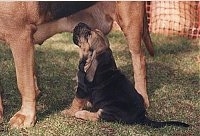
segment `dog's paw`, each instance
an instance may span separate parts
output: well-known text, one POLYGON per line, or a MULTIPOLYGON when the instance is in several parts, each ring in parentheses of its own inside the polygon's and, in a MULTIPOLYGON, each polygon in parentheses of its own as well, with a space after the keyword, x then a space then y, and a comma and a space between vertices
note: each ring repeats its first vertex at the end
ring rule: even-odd
POLYGON ((81 119, 87 120, 87 117, 88 111, 84 110, 80 110, 82 111, 78 111, 75 113, 75 117, 81 119))
POLYGON ((75 116, 75 114, 77 111, 70 109, 66 109, 62 111, 61 110, 61 115, 66 116, 75 116))
POLYGON ((93 112, 95 113, 84 110, 80 110, 82 111, 79 111, 75 113, 75 117, 80 119, 92 121, 98 121, 100 117, 100 115, 99 111, 97 112, 93 112))
POLYGON ((33 127, 35 123, 36 119, 36 117, 34 113, 33 114, 29 113, 24 113, 20 111, 19 111, 10 119, 9 123, 12 129, 13 128, 22 128, 33 127))
POLYGON ((4 122, 3 121, 3 113, 0 109, 0 123, 4 122))
POLYGON ((143 96, 144 102, 145 109, 146 108, 148 108, 150 104, 149 101, 148 96, 144 94, 143 96))

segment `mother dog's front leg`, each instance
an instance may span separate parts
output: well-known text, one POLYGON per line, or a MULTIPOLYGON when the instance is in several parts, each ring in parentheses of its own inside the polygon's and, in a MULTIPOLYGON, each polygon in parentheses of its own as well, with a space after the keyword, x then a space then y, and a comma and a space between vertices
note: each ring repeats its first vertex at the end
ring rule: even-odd
POLYGON ((143 97, 145 106, 147 107, 149 106, 149 102, 147 93, 146 88, 146 74, 145 57, 141 48, 141 42, 143 30, 143 25, 144 7, 144 3, 142 2, 132 2, 134 3, 128 2, 118 2, 117 5, 117 12, 118 22, 123 31, 126 38, 128 42, 129 47, 132 57, 132 62, 134 70, 135 87, 139 94, 140 93, 143 97))
POLYGON ((10 122, 11 128, 15 128, 28 127, 33 126, 36 120, 36 91, 34 77, 34 50, 33 39, 32 35, 35 30, 35 26, 31 25, 26 25, 26 26, 17 31, 13 31, 13 33, 8 39, 14 59, 15 67, 16 68, 17 82, 18 88, 20 92, 22 99, 22 104, 21 108, 10 120, 10 122))

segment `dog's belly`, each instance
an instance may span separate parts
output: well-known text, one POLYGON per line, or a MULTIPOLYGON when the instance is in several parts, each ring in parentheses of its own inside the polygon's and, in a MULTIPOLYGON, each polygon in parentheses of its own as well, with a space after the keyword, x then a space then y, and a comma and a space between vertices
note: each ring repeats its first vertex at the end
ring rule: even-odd
POLYGON ((102 119, 108 121, 115 121, 127 123, 132 123, 140 121, 141 119, 145 117, 145 109, 143 103, 143 99, 141 95, 137 93, 130 81, 123 75, 122 75, 116 80, 114 80, 109 84, 100 90, 97 90, 93 91, 91 98, 91 102, 95 110, 102 109, 103 109, 103 112, 101 116, 102 119))

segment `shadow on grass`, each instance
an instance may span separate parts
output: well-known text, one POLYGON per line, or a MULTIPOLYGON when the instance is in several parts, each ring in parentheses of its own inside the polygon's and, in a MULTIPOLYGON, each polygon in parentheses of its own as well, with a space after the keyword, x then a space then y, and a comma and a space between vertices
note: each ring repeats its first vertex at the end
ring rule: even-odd
MULTIPOLYGON (((54 113, 62 110, 68 106, 71 102, 74 95, 74 88, 76 85, 76 81, 73 80, 76 74, 77 69, 77 65, 79 57, 77 51, 52 50, 48 50, 40 48, 36 52, 35 58, 36 64, 36 72, 38 83, 39 88, 41 92, 40 96, 37 101, 37 114, 38 120, 43 120, 47 116, 54 113)), ((21 97, 18 90, 16 82, 16 76, 14 64, 13 60, 12 55, 9 48, 3 45, 0 52, 2 56, 0 59, 0 63, 1 65, 0 70, 1 78, 0 78, 2 85, 1 85, 4 90, 3 96, 4 110, 4 122, 8 122, 11 117, 20 109, 21 105, 21 97)))
MULTIPOLYGON (((47 58, 44 52, 38 51, 38 56, 42 57, 38 64, 38 78, 40 85, 39 85, 42 91, 42 95, 37 103, 44 106, 38 111, 38 120, 42 120, 47 116, 51 114, 59 112, 70 105, 74 96, 75 91, 74 88, 76 85, 76 81, 73 81, 77 71, 77 66, 78 56, 77 52, 65 52, 60 50, 56 51, 49 51, 47 58), (44 62, 44 65, 40 64, 44 62), (55 56, 59 56, 58 58, 55 56), (49 55, 52 54, 53 56, 49 55), (65 63, 62 62, 65 61, 65 63)), ((198 85, 199 80, 198 73, 186 73, 180 69, 172 68, 174 67, 169 65, 172 63, 167 64, 161 61, 151 61, 147 63, 148 73, 147 77, 148 87, 148 92, 150 99, 156 93, 161 90, 162 86, 181 86, 182 92, 183 94, 180 95, 181 99, 188 99, 193 100, 193 95, 197 91, 198 85), (190 91, 194 91, 191 94, 190 91)), ((174 39, 171 40, 164 45, 156 45, 155 50, 157 56, 157 60, 161 56, 173 55, 177 57, 181 56, 182 54, 189 53, 197 49, 197 47, 191 47, 191 42, 182 38, 174 44, 168 44, 173 43, 174 39)), ((129 64, 118 67, 128 76, 128 78, 132 80, 132 64, 127 63, 129 64)), ((126 59, 123 61, 127 61, 131 62, 128 50, 126 55, 124 51, 114 51, 118 58, 126 59), (122 57, 125 56, 125 58, 122 57)))
MULTIPOLYGON (((155 92, 161 91, 161 88, 163 88, 163 86, 171 86, 175 85, 180 86, 181 89, 183 89, 185 94, 181 94, 181 96, 192 99, 193 95, 190 94, 195 94, 195 91, 197 94, 199 87, 199 73, 187 73, 179 69, 178 70, 163 63, 157 62, 151 62, 147 64, 147 91, 150 98, 154 95, 155 92)), ((129 73, 132 73, 132 65, 125 65, 127 66, 120 67, 120 68, 127 77, 131 80, 133 79, 132 74, 129 73)))
POLYGON ((46 52, 38 51, 37 54, 41 58, 37 58, 37 71, 39 88, 41 89, 41 94, 38 101, 38 106, 37 106, 39 111, 37 112, 38 120, 41 120, 45 118, 49 115, 59 111, 59 112, 70 105, 74 96, 75 92, 74 87, 76 86, 76 82, 74 79, 76 75, 77 69, 78 59, 79 61, 78 53, 74 51, 70 52, 66 52, 61 50, 53 50, 55 51, 50 51, 46 57, 46 52))
POLYGON ((171 67, 162 63, 156 62, 151 62, 153 63, 148 63, 148 71, 147 80, 148 88, 148 92, 150 96, 156 92, 154 91, 159 91, 163 86, 174 85, 182 86, 183 89, 188 89, 188 91, 196 90, 196 92, 198 87, 199 89, 199 77, 198 73, 187 73, 181 70, 174 69, 171 67))
POLYGON ((168 36, 152 34, 152 38, 154 50, 155 52, 155 56, 166 55, 172 54, 177 55, 181 53, 181 54, 192 51, 193 49, 194 51, 194 48, 198 50, 198 46, 193 45, 194 43, 196 44, 196 42, 193 41, 195 40, 190 40, 186 38, 182 37, 174 36, 168 36), (192 48, 190 47, 193 46, 192 48))
MULTIPOLYGON (((74 88, 76 85, 76 81, 72 80, 75 76, 77 71, 78 59, 78 53, 74 51, 53 50, 39 49, 36 52, 36 72, 38 80, 38 85, 41 91, 41 95, 37 102, 37 114, 38 120, 44 120, 48 116, 55 113, 58 113, 70 105, 74 96, 75 92, 74 88)), ((181 94, 182 99, 188 99, 192 100, 197 90, 199 81, 198 73, 186 73, 180 69, 176 69, 172 66, 168 65, 165 61, 160 60, 160 56, 166 56, 171 54, 177 57, 182 54, 188 53, 197 49, 197 47, 191 48, 190 42, 186 40, 178 40, 178 43, 173 44, 176 40, 172 39, 168 42, 166 39, 166 45, 163 45, 163 39, 153 40, 157 42, 155 48, 156 56, 154 61, 147 62, 148 67, 148 80, 147 78, 148 86, 148 93, 151 98, 157 91, 161 91, 162 87, 174 84, 182 87, 184 94, 181 94), (172 43, 171 45, 168 43, 172 43)), ((3 48, 0 52, 4 52, 4 54, 0 54, 0 63, 4 65, 3 68, 1 64, 1 79, 2 85, 4 89, 5 94, 3 95, 9 100, 4 100, 5 104, 5 112, 6 120, 12 116, 20 107, 20 96, 17 89, 16 84, 16 78, 13 64, 11 65, 13 62, 11 52, 7 48, 3 48), (9 66, 5 66, 8 62, 9 66)), ((132 80, 132 67, 130 55, 128 55, 128 48, 124 48, 127 50, 117 51, 114 46, 113 50, 115 54, 119 59, 116 59, 116 62, 123 61, 128 62, 127 64, 123 64, 118 67, 132 80)), ((58 44, 65 44, 66 41, 62 41, 58 44)), ((125 45, 119 45, 122 46, 127 46, 125 45)), ((120 44, 122 44, 120 41, 119 39, 120 44)))

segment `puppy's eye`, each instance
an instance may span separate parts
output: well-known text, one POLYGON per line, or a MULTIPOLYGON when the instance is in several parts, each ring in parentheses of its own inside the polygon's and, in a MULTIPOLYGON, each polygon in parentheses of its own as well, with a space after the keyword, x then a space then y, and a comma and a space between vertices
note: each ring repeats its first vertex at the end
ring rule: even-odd
POLYGON ((92 34, 90 33, 92 32, 88 31, 85 33, 85 37, 89 38, 88 37, 92 34))
POLYGON ((89 50, 92 54, 93 50, 93 49, 89 48, 89 50))

